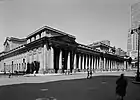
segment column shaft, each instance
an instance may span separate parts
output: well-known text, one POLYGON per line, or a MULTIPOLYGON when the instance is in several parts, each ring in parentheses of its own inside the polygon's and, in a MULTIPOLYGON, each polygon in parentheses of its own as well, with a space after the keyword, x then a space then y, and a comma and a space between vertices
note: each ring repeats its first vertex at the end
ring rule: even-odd
POLYGON ((68 56, 67 65, 67 69, 70 70, 70 52, 68 52, 68 56))
POLYGON ((59 58, 59 69, 62 69, 62 51, 60 49, 59 58))
POLYGON ((79 64, 78 69, 80 69, 81 65, 81 55, 79 53, 79 62, 78 66, 79 64))

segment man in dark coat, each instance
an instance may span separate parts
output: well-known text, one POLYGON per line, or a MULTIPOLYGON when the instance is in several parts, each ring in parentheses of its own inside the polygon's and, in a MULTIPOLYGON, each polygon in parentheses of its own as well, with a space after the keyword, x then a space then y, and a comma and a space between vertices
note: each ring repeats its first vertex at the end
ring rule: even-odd
POLYGON ((118 78, 120 79, 117 79, 116 83, 117 85, 116 89, 117 99, 120 98, 118 99, 123 100, 123 96, 124 97, 126 93, 126 89, 128 82, 127 84, 127 80, 124 76, 124 74, 120 74, 122 75, 118 78))

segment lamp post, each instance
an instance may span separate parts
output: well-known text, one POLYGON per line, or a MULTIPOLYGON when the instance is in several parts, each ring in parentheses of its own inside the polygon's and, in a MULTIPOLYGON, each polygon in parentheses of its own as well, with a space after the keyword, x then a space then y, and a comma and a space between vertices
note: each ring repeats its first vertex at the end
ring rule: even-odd
POLYGON ((138 61, 137 65, 138 63, 137 68, 136 81, 140 81, 139 70, 139 48, 140 42, 139 44, 140 40, 140 35, 139 37, 140 33, 140 24, 139 27, 135 29, 132 29, 131 32, 132 35, 135 31, 138 35, 138 61))

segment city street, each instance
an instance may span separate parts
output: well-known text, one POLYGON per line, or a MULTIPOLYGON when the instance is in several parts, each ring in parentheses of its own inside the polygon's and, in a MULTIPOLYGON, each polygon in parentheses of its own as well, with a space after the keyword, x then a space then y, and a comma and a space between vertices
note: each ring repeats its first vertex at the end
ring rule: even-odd
MULTIPOLYGON (((48 75, 44 76, 28 77, 18 76, 20 77, 5 78, 1 78, 0 81, 0 100, 116 100, 115 95, 115 86, 116 86, 115 82, 121 72, 102 72, 104 73, 99 72, 95 74, 94 74, 92 79, 86 79, 86 73, 77 73, 73 75, 48 75)), ((133 85, 131 76, 135 75, 132 73, 134 72, 128 72, 124 74, 127 76, 128 76, 128 83, 127 94, 124 100, 140 100, 140 94, 139 96, 140 90, 140 84, 134 84, 133 85)))

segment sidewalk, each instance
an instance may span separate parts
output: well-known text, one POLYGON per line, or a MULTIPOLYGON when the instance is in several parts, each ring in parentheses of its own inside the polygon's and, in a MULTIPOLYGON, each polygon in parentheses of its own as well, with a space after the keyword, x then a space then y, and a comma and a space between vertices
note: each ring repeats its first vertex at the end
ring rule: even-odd
MULTIPOLYGON (((87 77, 87 73, 85 72, 76 72, 78 73, 73 73, 72 75, 56 74, 36 74, 36 76, 35 76, 32 74, 24 75, 27 77, 22 76, 16 77, 7 78, 9 77, 5 78, 0 78, 0 86, 5 85, 17 84, 28 83, 40 83, 49 82, 63 80, 79 79, 85 78, 87 77)), ((125 76, 129 76, 134 77, 135 74, 132 72, 96 72, 92 74, 93 78, 95 76, 107 75, 114 76, 118 76, 122 73, 126 74, 125 75, 125 76)))

